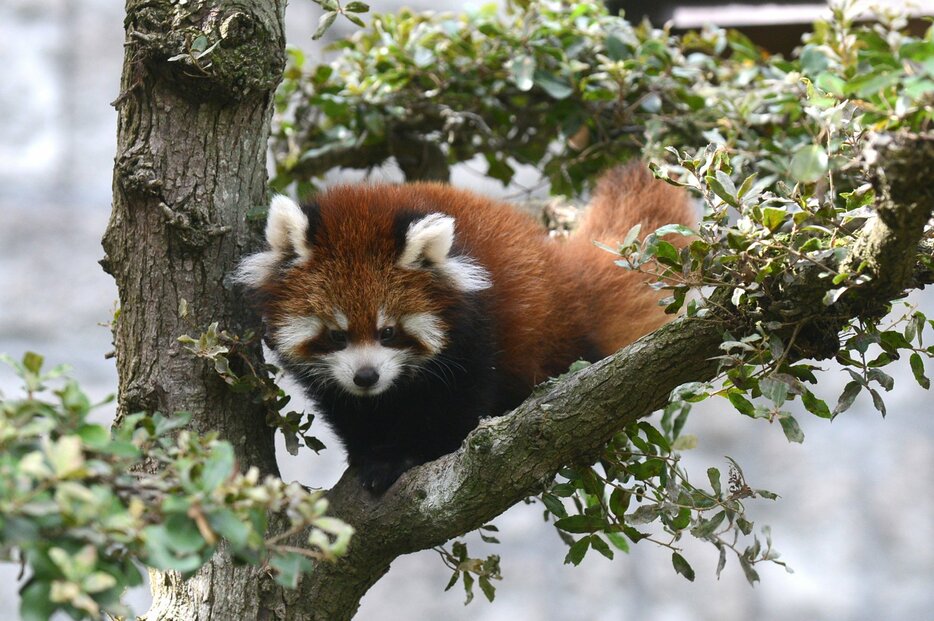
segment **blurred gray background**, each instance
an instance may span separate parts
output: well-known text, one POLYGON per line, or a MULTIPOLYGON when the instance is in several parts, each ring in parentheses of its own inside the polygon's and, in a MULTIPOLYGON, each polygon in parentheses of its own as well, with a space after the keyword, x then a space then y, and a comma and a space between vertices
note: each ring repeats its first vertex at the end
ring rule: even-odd
MULTIPOLYGON (((832 424, 801 413, 799 419, 808 438, 803 445, 789 445, 778 427, 741 417, 721 402, 697 408, 685 432, 698 435, 699 447, 683 458, 699 482, 710 465, 726 471, 725 454, 739 460, 751 485, 781 493, 780 501, 753 501, 747 506, 758 525, 771 524, 776 548, 794 569, 793 575, 773 566, 759 566, 762 582, 751 589, 732 557, 719 581, 714 578, 717 556, 712 547, 685 540, 684 553, 698 574, 694 584, 673 573, 668 552, 645 542, 611 562, 593 553, 577 568, 561 564, 567 549, 544 521, 539 506, 517 506, 496 520, 502 545, 492 546, 468 536, 471 555, 501 554, 504 578, 491 605, 479 594, 466 608, 461 587, 442 592, 450 574, 431 550, 400 559, 364 599, 358 619, 376 621, 423 619, 523 620, 762 621, 822 620, 917 621, 931 618, 934 602, 934 425, 930 394, 918 388, 904 364, 896 377, 896 391, 888 396, 889 416, 884 422, 864 398, 832 424)), ((72 364, 75 376, 96 400, 115 390, 114 362, 103 357, 112 349, 109 331, 97 324, 107 322, 117 297, 113 282, 96 263, 102 255, 99 242, 109 214, 111 173, 115 144, 115 113, 108 103, 117 96, 122 54, 122 3, 106 0, 3 0, 0 7, 0 350, 18 358, 28 349, 43 353, 51 363, 72 364)), ((305 454, 293 459, 280 450, 284 478, 318 486, 332 485, 343 469, 343 457, 335 447, 319 457, 305 454)), ((290 42, 319 54, 309 38, 320 10, 308 0, 293 0, 287 16, 290 42)), ((0 564, 0 621, 18 620, 16 567, 0 564)), ((511 192, 480 178, 478 167, 458 169, 452 182, 496 195, 511 192)), ((834 372, 825 374, 818 394, 833 401, 847 379, 834 372)), ((0 390, 8 396, 17 394, 16 380, 6 368, 0 369, 0 390)), ((145 610, 149 593, 140 589, 128 598, 138 613, 145 610)), ((912 300, 934 316, 934 297, 919 294, 912 300)), ((397 2, 373 3, 376 10, 393 10, 397 2)), ((421 9, 462 4, 420 2, 421 9)), ((535 171, 523 171, 523 181, 534 185, 535 171)), ((317 430, 326 444, 333 445, 324 429, 317 430)))

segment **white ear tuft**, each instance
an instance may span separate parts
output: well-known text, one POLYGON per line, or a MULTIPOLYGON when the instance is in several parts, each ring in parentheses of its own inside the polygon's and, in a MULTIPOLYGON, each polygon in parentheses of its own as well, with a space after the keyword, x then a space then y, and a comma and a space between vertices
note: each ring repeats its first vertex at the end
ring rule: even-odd
POLYGON ((406 234, 405 246, 397 262, 400 267, 415 267, 423 260, 435 265, 440 265, 446 260, 452 246, 454 237, 454 218, 438 213, 433 213, 410 224, 406 234))
POLYGON ((307 240, 307 235, 309 224, 308 218, 299 206, 291 199, 282 195, 277 195, 271 200, 265 232, 267 241, 274 252, 280 255, 289 254, 294 254, 303 259, 310 257, 311 249, 307 240))

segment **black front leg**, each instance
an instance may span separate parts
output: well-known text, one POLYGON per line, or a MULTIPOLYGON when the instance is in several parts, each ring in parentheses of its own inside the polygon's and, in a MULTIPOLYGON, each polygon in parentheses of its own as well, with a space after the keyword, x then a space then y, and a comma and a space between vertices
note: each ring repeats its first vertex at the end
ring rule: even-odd
POLYGON ((408 457, 398 457, 393 459, 370 458, 357 460, 352 465, 356 471, 356 475, 363 487, 376 496, 380 496, 405 472, 419 463, 415 459, 408 457))

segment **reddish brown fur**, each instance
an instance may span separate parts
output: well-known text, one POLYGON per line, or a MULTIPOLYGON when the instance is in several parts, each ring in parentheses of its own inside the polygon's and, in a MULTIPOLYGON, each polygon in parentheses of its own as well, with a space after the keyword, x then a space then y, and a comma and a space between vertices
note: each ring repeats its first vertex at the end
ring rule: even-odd
MULTIPOLYGON (((611 246, 622 240, 633 225, 641 224, 640 238, 667 224, 681 224, 691 227, 696 225, 695 212, 685 192, 655 178, 643 165, 632 165, 612 169, 601 177, 588 210, 581 225, 568 242, 565 250, 566 258, 576 269, 574 280, 578 295, 586 295, 591 319, 589 323, 593 338, 605 352, 613 352, 660 326, 671 318, 657 304, 662 295, 645 286, 649 278, 615 265, 613 255, 594 246, 591 241, 596 240, 611 246)), ((671 235, 667 240, 679 246, 684 244, 685 238, 671 235)))
POLYGON ((393 220, 400 211, 443 212, 456 219, 455 249, 459 245, 490 272, 494 284, 489 296, 500 350, 497 364, 529 387, 565 369, 570 362, 587 354, 587 346, 605 356, 667 321, 657 302, 659 295, 644 285, 644 277, 614 265, 614 256, 591 245, 594 238, 610 244, 623 238, 632 225, 641 221, 643 234, 667 223, 693 224, 694 219, 685 193, 653 178, 642 165, 611 170, 599 183, 591 208, 578 231, 566 242, 550 240, 538 222, 505 204, 441 184, 422 183, 399 186, 340 186, 318 197, 322 218, 319 230, 327 237, 319 238, 306 265, 295 268, 290 277, 275 282, 267 315, 274 324, 279 316, 313 314, 329 320, 333 308, 341 308, 350 320, 350 337, 368 339, 380 306, 393 316, 416 312, 440 313, 445 305, 452 303, 450 289, 442 290, 426 271, 400 269, 394 265, 398 250, 393 239, 393 220))

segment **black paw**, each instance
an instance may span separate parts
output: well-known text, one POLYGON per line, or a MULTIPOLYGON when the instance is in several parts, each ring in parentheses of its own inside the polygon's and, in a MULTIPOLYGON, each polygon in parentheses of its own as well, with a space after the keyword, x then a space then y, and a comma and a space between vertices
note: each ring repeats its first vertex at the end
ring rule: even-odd
POLYGON ((357 469, 356 475, 363 487, 376 496, 382 495, 402 474, 417 463, 411 459, 406 459, 399 461, 371 461, 361 462, 356 465, 357 469))

